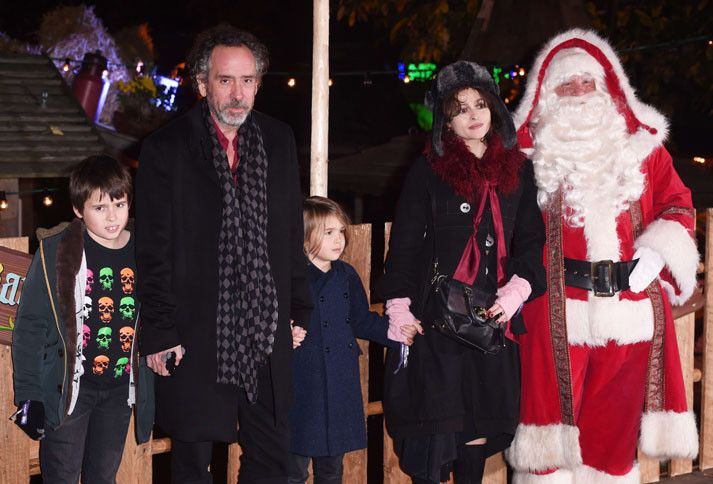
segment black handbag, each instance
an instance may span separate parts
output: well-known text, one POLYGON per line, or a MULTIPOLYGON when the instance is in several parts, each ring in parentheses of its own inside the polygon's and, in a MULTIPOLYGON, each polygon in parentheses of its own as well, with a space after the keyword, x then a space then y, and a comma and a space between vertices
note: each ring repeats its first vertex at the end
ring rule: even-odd
POLYGON ((498 354, 504 347, 504 325, 497 323, 498 314, 488 318, 487 310, 494 303, 496 296, 473 286, 463 283, 445 275, 438 274, 436 270, 431 281, 427 304, 427 314, 433 323, 433 327, 442 334, 460 343, 488 354, 498 354))
POLYGON ((438 272, 438 265, 435 224, 435 199, 432 203, 434 234, 434 255, 433 272, 426 298, 426 315, 433 323, 433 327, 442 334, 464 345, 481 351, 487 354, 498 354, 505 346, 504 325, 496 323, 500 313, 488 318, 487 309, 491 307, 496 299, 496 295, 482 290, 477 287, 459 281, 438 272))

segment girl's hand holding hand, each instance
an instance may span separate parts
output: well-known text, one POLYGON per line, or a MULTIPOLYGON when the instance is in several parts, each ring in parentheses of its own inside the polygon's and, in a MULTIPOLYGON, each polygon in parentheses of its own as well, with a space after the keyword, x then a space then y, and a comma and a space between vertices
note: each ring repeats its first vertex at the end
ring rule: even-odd
POLYGON ((411 324, 401 326, 400 330, 405 339, 404 343, 408 346, 412 345, 416 334, 424 334, 420 321, 416 320, 411 324))
POLYGON ((299 347, 305 338, 307 333, 305 329, 299 326, 292 325, 291 329, 292 337, 292 345, 293 349, 299 347))

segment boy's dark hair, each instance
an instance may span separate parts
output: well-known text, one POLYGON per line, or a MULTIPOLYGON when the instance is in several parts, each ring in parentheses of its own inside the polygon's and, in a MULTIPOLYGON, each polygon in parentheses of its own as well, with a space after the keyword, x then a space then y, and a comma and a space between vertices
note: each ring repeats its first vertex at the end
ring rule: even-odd
POLYGON ((258 80, 262 78, 269 65, 269 53, 267 47, 263 44, 252 34, 246 31, 238 29, 226 23, 222 23, 199 33, 195 39, 192 47, 188 55, 188 64, 194 88, 197 92, 198 79, 207 77, 209 69, 210 57, 214 48, 218 46, 237 47, 247 47, 255 58, 258 80))
MULTIPOLYGON (((304 250, 306 255, 311 256, 316 255, 319 251, 324 236, 323 232, 326 219, 331 215, 335 216, 340 222, 347 226, 351 223, 349 217, 341 206, 336 202, 330 199, 319 196, 313 196, 304 200, 303 205, 304 245, 304 250)), ((348 244, 348 237, 345 232, 345 245, 348 244)))
POLYGON ((84 205, 94 191, 98 189, 102 195, 108 195, 112 200, 122 198, 125 194, 129 203, 131 203, 132 195, 132 181, 131 176, 127 168, 112 157, 104 155, 89 156, 73 168, 70 175, 69 186, 70 199, 72 206, 80 212, 83 212, 84 205))

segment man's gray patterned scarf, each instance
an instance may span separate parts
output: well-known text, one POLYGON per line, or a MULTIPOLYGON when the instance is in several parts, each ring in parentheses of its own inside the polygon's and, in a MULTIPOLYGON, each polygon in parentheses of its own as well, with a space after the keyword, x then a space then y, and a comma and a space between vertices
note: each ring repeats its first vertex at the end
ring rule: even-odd
POLYGON ((238 131, 238 152, 237 184, 229 167, 226 153, 220 143, 206 102, 202 101, 205 124, 211 136, 211 154, 222 192, 222 220, 218 244, 218 296, 216 333, 217 347, 217 383, 236 384, 245 390, 249 401, 253 403, 257 401, 257 373, 272 351, 277 326, 278 310, 277 295, 267 251, 267 162, 261 131, 250 114, 238 131))

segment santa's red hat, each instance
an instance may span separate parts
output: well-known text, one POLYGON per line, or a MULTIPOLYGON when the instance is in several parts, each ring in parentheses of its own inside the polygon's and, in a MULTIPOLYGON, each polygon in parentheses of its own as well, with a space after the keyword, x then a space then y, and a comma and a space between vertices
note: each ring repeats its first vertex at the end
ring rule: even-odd
POLYGON ((624 117, 629 134, 637 138, 635 147, 641 157, 648 155, 653 148, 663 142, 668 132, 668 124, 664 116, 652 107, 639 101, 612 46, 595 32, 579 29, 571 29, 551 39, 539 53, 529 73, 525 93, 514 115, 520 147, 525 151, 530 151, 534 147, 531 126, 536 109, 547 89, 551 88, 546 79, 559 78, 565 75, 591 74, 611 96, 619 113, 624 117))

